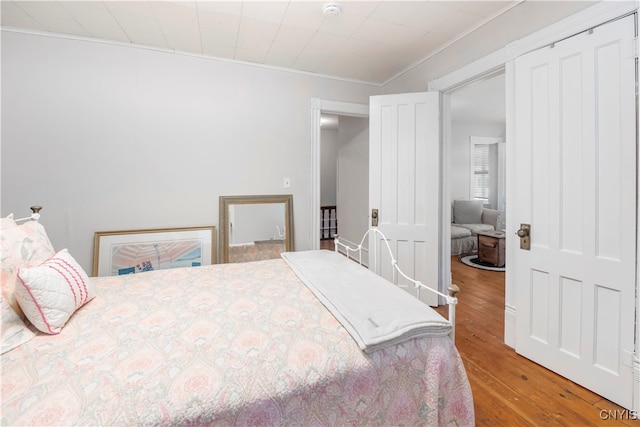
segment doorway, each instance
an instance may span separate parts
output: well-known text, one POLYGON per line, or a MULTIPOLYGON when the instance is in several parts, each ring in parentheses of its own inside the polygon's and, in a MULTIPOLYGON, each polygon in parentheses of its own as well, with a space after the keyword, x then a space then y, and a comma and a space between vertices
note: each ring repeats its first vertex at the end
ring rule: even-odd
POLYGON ((355 246, 366 232, 368 226, 367 215, 368 208, 369 130, 369 118, 344 116, 336 116, 331 122, 337 124, 326 126, 321 124, 321 245, 328 239, 333 248, 333 234, 339 233, 343 242, 355 246))
MULTIPOLYGON (((319 249, 321 240, 322 172, 322 115, 333 115, 338 117, 338 132, 342 135, 339 139, 346 141, 344 145, 351 146, 349 142, 364 137, 368 142, 368 126, 369 106, 365 104, 350 103, 312 98, 310 111, 311 115, 311 179, 312 185, 311 192, 310 237, 309 243, 310 249, 319 249), (366 130, 366 135, 360 136, 363 125, 366 130)), ((336 183, 349 183, 354 181, 347 179, 352 170, 358 170, 350 164, 350 156, 345 155, 343 162, 347 177, 340 177, 341 163, 338 155, 336 159, 336 183)), ((348 239, 351 234, 356 235, 360 231, 355 231, 349 226, 350 220, 350 208, 345 207, 344 215, 338 211, 338 222, 344 224, 341 228, 341 235, 348 239)), ((341 189, 339 184, 336 184, 336 207, 341 204, 340 199, 351 196, 351 189, 341 189)), ((366 231, 368 218, 359 219, 363 214, 356 210, 354 221, 359 225, 361 220, 366 231)), ((354 241, 359 240, 364 232, 359 236, 355 237, 354 241)), ((368 197, 368 189, 363 192, 368 197)), ((368 173, 364 173, 367 178, 368 173)))
MULTIPOLYGON (((505 74, 502 72, 460 87, 450 94, 450 137, 448 141, 449 162, 446 168, 449 186, 449 205, 452 209, 451 220, 451 243, 450 247, 451 263, 459 263, 465 257, 467 268, 481 268, 490 269, 505 267, 501 265, 493 266, 477 261, 478 245, 478 232, 495 232, 504 233, 506 213, 505 186, 506 178, 505 137, 506 129, 505 94, 505 74), (477 220, 469 222, 467 208, 474 211, 478 206, 477 220)), ((504 245, 502 245, 502 255, 499 259, 504 259, 504 245)))

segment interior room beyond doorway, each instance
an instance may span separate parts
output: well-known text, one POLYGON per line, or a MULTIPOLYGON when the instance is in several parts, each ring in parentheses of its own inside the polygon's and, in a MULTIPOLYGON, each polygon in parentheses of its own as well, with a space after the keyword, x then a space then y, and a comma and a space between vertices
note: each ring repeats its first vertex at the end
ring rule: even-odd
POLYGON ((332 235, 337 232, 348 242, 357 243, 367 229, 369 163, 369 118, 322 113, 321 118, 320 153, 321 160, 320 199, 321 214, 320 221, 320 247, 333 247, 332 235))
POLYGON ((507 205, 505 185, 506 177, 505 135, 506 131, 505 104, 505 75, 502 73, 461 87, 451 94, 451 133, 449 149, 449 190, 452 213, 451 218, 451 255, 462 255, 478 252, 477 232, 504 232, 507 205), (468 212, 462 209, 467 206, 472 207, 468 212))

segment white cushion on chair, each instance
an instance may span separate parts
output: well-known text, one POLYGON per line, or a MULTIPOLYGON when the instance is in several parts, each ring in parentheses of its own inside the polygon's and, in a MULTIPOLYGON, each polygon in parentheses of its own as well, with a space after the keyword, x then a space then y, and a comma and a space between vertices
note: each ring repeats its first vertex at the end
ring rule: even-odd
POLYGON ((471 235, 475 235, 479 232, 490 232, 495 231, 495 229, 492 225, 488 224, 458 224, 459 227, 462 228, 466 229, 470 231, 471 235))
POLYGON ((500 212, 496 210, 492 209, 485 208, 483 209, 482 218, 482 223, 485 224, 489 224, 493 226, 495 228, 497 228, 498 219, 500 214, 500 212))
POLYGON ((482 224, 483 202, 480 200, 454 200, 453 204, 454 223, 459 224, 482 224))
POLYGON ((457 226, 452 224, 451 229, 451 238, 454 239, 462 238, 471 236, 472 234, 470 230, 466 228, 457 226))

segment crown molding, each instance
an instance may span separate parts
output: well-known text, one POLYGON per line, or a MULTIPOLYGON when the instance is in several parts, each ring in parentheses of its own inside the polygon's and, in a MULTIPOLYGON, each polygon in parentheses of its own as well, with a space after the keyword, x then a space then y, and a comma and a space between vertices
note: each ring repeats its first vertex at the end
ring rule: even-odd
POLYGON ((23 34, 46 37, 110 45, 167 53, 215 61, 230 63, 252 67, 265 69, 313 77, 366 85, 377 87, 382 87, 382 83, 347 78, 304 71, 288 68, 268 65, 251 62, 213 56, 204 54, 200 54, 177 50, 138 44, 74 35, 70 35, 10 27, 2 26, 0 31, 5 32, 23 34))

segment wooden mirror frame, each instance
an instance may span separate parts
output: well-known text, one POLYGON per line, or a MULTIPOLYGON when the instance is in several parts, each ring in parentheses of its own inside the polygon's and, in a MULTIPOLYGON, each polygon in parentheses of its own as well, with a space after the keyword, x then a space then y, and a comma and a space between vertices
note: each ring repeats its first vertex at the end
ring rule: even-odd
POLYGON ((294 233, 293 222, 293 197, 290 193, 280 195, 258 195, 236 196, 219 196, 219 238, 220 246, 219 250, 221 255, 220 263, 229 263, 229 206, 234 205, 261 204, 272 204, 283 203, 284 207, 285 217, 284 221, 285 227, 285 251, 293 251, 293 237, 294 233))

